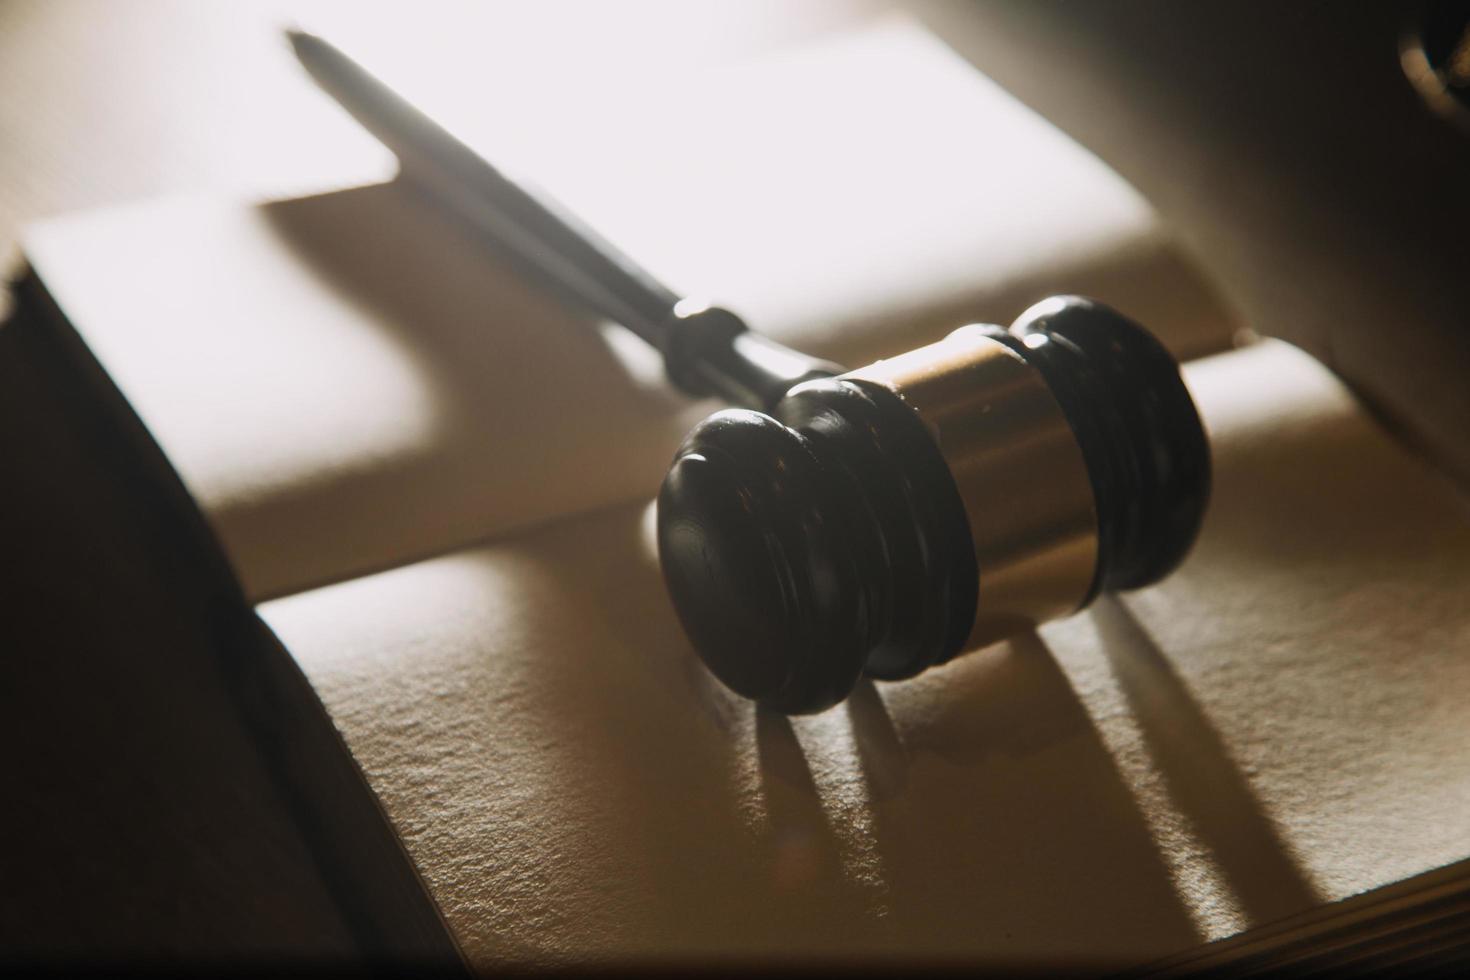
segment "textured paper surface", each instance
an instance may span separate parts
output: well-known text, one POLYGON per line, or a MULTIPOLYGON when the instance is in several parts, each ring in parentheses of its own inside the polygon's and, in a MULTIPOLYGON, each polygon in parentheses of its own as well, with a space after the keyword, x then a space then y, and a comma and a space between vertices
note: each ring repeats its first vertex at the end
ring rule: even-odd
POLYGON ((1269 342, 1192 364, 1186 373, 1213 433, 1218 486, 1200 544, 1182 569, 1164 583, 901 683, 861 687, 847 703, 815 718, 762 717, 715 685, 689 651, 661 592, 643 507, 620 507, 431 561, 266 604, 261 610, 311 676, 475 965, 687 958, 977 958, 997 963, 1134 963, 1442 865, 1470 854, 1470 656, 1470 516, 1463 498, 1380 432, 1317 362, 1284 344, 1269 342))
MULTIPOLYGON (((251 593, 270 596, 440 552, 509 528, 653 493, 681 435, 713 406, 689 404, 666 388, 655 355, 619 330, 583 323, 532 291, 407 189, 390 184, 257 207, 193 201, 146 205, 56 221, 33 231, 26 254, 209 512, 251 593)), ((925 342, 973 319, 1007 320, 1050 291, 1084 292, 1121 306, 1185 353, 1224 345, 1234 325, 1197 276, 1168 245, 1149 207, 1112 173, 919 29, 898 21, 706 78, 691 77, 636 113, 565 121, 520 154, 549 188, 679 289, 708 292, 772 334, 853 365, 925 342), (552 138, 579 132, 577 148, 552 138), (667 120, 681 120, 673 147, 667 120)))

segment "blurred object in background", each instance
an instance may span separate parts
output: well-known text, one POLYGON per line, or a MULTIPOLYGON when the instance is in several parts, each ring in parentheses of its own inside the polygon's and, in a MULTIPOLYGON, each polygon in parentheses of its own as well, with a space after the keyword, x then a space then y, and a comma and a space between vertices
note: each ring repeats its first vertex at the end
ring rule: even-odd
POLYGON ((1470 203, 1470 137, 1454 87, 1428 100, 1422 68, 1438 66, 1437 84, 1453 85, 1470 18, 1466 0, 1379 0, 1348 4, 1326 0, 1248 6, 1225 0, 1170 3, 1151 0, 994 2, 969 4, 917 0, 941 35, 977 67, 1103 159, 1147 198, 1196 261, 1208 270, 1255 331, 1300 345, 1345 380, 1382 418, 1464 485, 1470 485, 1470 391, 1463 381, 1470 368, 1470 251, 1465 236, 1470 203))

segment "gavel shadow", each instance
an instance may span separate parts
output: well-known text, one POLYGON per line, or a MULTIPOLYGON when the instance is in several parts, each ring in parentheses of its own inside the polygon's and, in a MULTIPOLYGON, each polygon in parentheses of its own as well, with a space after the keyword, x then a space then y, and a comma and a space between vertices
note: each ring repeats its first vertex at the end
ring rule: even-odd
MULTIPOLYGON (((361 311, 373 327, 397 338, 406 354, 430 373, 448 408, 474 408, 486 397, 487 379, 493 379, 534 402, 537 389, 555 375, 611 389, 629 386, 627 366, 599 335, 594 323, 526 281, 517 267, 471 231, 435 208, 419 191, 401 180, 264 204, 258 209, 281 243, 328 285, 361 311), (507 371, 506 354, 514 354, 515 368, 507 371)), ((659 384, 642 393, 666 410, 675 401, 659 384)), ((446 416, 446 426, 468 420, 446 416)), ((656 364, 656 354, 644 359, 656 364)))
POLYGON ((619 331, 576 313, 524 280, 509 263, 401 181, 261 205, 256 211, 272 235, 272 256, 282 253, 279 310, 304 350, 328 345, 336 352, 314 379, 277 384, 272 396, 299 405, 302 445, 320 442, 325 463, 286 475, 266 492, 236 495, 212 513, 248 566, 279 568, 258 593, 270 595, 448 550, 490 534, 644 494, 656 484, 683 433, 703 411, 666 386, 658 353, 619 331), (372 451, 342 450, 330 435, 346 430, 372 451), (384 404, 408 406, 385 414, 384 404))
POLYGON ((791 718, 759 711, 722 689, 693 656, 669 608, 648 539, 648 512, 626 508, 588 517, 490 550, 489 562, 511 561, 537 609, 534 633, 542 650, 517 656, 527 680, 515 708, 517 729, 545 731, 547 751, 576 761, 538 766, 538 774, 581 773, 544 788, 547 823, 581 822, 589 866, 615 855, 641 896, 615 907, 624 936, 655 936, 668 950, 755 956, 925 953, 930 956, 1121 964, 1187 946, 1199 938, 1131 792, 1086 711, 1045 645, 1034 635, 976 653, 898 685, 862 684, 845 704, 821 715, 791 718))
POLYGON ((1118 598, 1107 595, 1097 602, 1090 613, 1104 653, 1137 722, 1151 760, 1164 781, 1173 804, 1186 819, 1229 888, 1247 921, 1257 925, 1317 906, 1322 900, 1290 855, 1204 712, 1191 695, 1151 636, 1118 598))
MULTIPOLYGON (((845 705, 862 773, 870 832, 881 859, 888 928, 940 951, 978 921, 1003 921, 1008 911, 1024 905, 1026 922, 1054 923, 1071 914, 1071 934, 1097 928, 1077 954, 1093 956, 1148 906, 1153 936, 1132 932, 1127 943, 1167 945, 1194 934, 1151 829, 1051 653, 1036 635, 1028 635, 950 667, 946 678, 911 682, 908 687, 935 688, 916 697, 905 687, 889 687, 887 700, 871 682, 860 683, 845 705), (1107 899, 1091 890, 1103 881, 1127 913, 1120 922, 1092 903, 1107 899), (992 908, 978 885, 1007 907, 992 908)), ((1153 640, 1119 600, 1103 598, 1090 614, 1105 656, 1141 733, 1151 764, 1163 779, 1172 811, 1183 817, 1246 923, 1265 923, 1319 904, 1321 899, 1285 848, 1214 729, 1153 640)), ((822 817, 817 783, 798 763, 803 757, 797 733, 808 722, 763 716, 759 729, 762 767, 768 781, 808 789, 807 800, 786 798, 772 821, 833 833, 829 852, 840 851, 844 828, 822 817)))
POLYGON ((1200 938, 1157 849, 1150 826, 1091 719, 1046 645, 1033 633, 976 653, 900 685, 860 685, 844 706, 867 797, 867 831, 881 863, 887 928, 901 946, 927 949, 939 958, 981 951, 1032 962, 1121 963, 1188 945, 1200 938))

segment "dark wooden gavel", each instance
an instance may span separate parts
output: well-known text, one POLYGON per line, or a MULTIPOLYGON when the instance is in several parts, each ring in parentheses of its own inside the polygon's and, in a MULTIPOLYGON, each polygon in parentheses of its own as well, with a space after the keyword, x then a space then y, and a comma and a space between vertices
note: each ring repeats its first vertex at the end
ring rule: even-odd
POLYGON ((732 691, 792 714, 822 710, 844 699, 862 674, 882 679, 907 678, 961 653, 1080 609, 1101 592, 1150 585, 1177 566, 1196 538, 1210 489, 1210 454, 1200 419, 1170 354, 1144 328, 1101 304, 1075 296, 1038 302, 1009 327, 968 325, 929 345, 850 371, 790 349, 752 331, 734 313, 681 298, 545 196, 512 181, 328 44, 310 35, 292 34, 300 58, 320 84, 400 157, 404 176, 560 298, 621 324, 661 351, 671 381, 692 396, 718 396, 736 405, 701 422, 680 446, 658 497, 658 545, 663 574, 678 617, 706 665, 732 691))

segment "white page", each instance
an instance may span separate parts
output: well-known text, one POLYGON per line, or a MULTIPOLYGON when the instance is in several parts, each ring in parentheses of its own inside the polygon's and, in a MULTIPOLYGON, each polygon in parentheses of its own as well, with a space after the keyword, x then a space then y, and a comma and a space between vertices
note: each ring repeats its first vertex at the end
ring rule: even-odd
POLYGON ((1000 965, 1121 965, 1150 959, 1461 859, 1470 853, 1470 603, 1470 513, 1462 496, 1388 438, 1319 364, 1284 343, 1268 342, 1190 364, 1186 374, 1214 438, 1217 487, 1198 548, 1166 582, 900 683, 860 687, 848 702, 814 718, 762 716, 718 687, 690 652, 661 589, 644 507, 629 506, 261 607, 321 695, 475 965, 724 958, 977 959, 1000 965))

